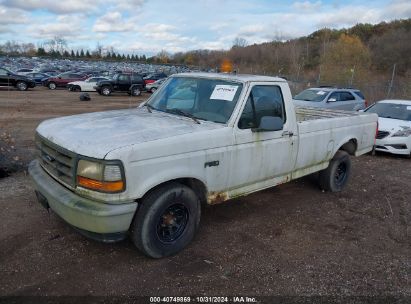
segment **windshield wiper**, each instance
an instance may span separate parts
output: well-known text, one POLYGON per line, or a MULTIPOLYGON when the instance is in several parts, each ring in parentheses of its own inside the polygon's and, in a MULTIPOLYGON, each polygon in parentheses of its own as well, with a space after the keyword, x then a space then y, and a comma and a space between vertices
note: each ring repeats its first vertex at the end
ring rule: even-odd
POLYGON ((143 105, 145 106, 143 107, 147 107, 147 110, 151 113, 152 113, 152 109, 156 110, 155 109, 155 108, 149 104, 147 103, 143 105))
POLYGON ((182 110, 175 108, 171 108, 173 109, 167 109, 166 112, 177 114, 183 116, 190 118, 198 124, 200 124, 200 122, 196 117, 189 113, 182 110))

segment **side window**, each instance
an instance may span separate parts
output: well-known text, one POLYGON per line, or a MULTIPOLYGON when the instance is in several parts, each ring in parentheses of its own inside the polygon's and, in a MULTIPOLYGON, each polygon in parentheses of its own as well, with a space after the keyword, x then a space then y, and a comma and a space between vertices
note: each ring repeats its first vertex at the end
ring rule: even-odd
POLYGON ((285 122, 286 118, 285 114, 283 96, 282 98, 281 89, 277 86, 273 86, 256 85, 252 89, 245 106, 242 114, 239 120, 238 126, 240 129, 244 129, 257 128, 260 124, 261 118, 265 116, 279 117, 283 119, 283 122, 285 122))
POLYGON ((129 82, 129 77, 128 75, 124 75, 120 74, 118 78, 118 81, 121 82, 129 82))
POLYGON ((330 102, 333 102, 340 101, 340 93, 338 92, 334 92, 330 94, 328 98, 329 103, 330 102))
POLYGON ((3 69, 0 69, 0 75, 2 76, 6 76, 7 75, 7 71, 3 69))
POLYGON ((355 98, 351 93, 347 92, 342 92, 340 93, 342 97, 341 99, 344 101, 355 100, 355 98))
POLYGON ((142 82, 143 81, 141 76, 139 75, 135 75, 135 73, 132 77, 132 81, 135 82, 142 82))

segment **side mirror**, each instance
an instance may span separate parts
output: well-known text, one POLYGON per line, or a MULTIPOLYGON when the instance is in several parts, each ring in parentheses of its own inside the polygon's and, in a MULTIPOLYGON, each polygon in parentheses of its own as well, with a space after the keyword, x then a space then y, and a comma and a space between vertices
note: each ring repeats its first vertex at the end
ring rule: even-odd
POLYGON ((261 119, 259 127, 255 129, 252 129, 253 132, 261 132, 274 131, 278 131, 283 129, 283 122, 282 118, 278 117, 270 116, 263 116, 261 119))
POLYGON ((329 98, 327 102, 336 102, 337 101, 336 98, 329 98))

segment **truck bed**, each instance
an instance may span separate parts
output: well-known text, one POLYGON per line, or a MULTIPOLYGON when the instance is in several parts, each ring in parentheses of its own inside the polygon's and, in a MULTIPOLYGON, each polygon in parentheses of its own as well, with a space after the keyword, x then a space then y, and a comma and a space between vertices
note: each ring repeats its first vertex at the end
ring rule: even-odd
POLYGON ((305 107, 295 107, 296 115, 297 122, 311 121, 312 120, 324 119, 340 117, 352 117, 359 116, 359 112, 354 112, 339 110, 335 110, 319 108, 305 107))

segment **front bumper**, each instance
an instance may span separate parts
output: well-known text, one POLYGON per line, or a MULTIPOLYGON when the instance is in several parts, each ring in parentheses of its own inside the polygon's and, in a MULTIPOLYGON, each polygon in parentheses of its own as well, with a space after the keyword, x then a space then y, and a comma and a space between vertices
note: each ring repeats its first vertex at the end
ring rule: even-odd
POLYGON ((51 209, 65 221, 85 235, 91 238, 107 241, 111 241, 110 235, 117 238, 119 234, 123 234, 128 231, 138 205, 136 202, 120 203, 114 204, 98 202, 84 198, 69 190, 55 180, 44 171, 36 159, 29 164, 29 173, 34 183, 35 188, 46 200, 51 209))
POLYGON ((394 137, 390 136, 382 139, 376 139, 375 150, 377 151, 386 152, 394 154, 405 155, 410 155, 411 151, 411 137, 394 137))

